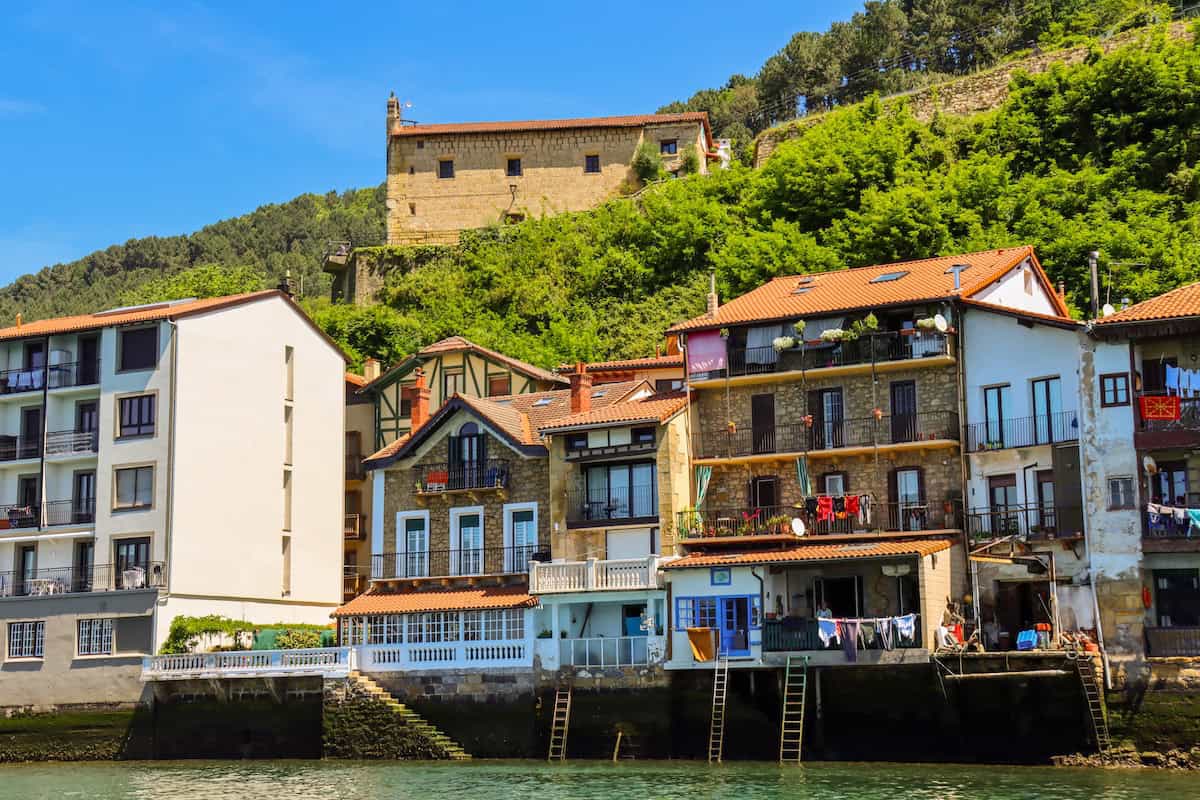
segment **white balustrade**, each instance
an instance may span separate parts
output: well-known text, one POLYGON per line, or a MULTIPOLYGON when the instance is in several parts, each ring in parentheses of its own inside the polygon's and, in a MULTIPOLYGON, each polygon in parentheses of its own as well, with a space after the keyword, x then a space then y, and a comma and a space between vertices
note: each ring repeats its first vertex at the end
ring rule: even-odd
POLYGON ((560 665, 584 668, 598 668, 653 665, 662 661, 665 639, 660 636, 622 636, 567 639, 560 640, 560 665))
POLYGON ((367 671, 419 671, 433 669, 459 669, 497 667, 532 667, 532 649, 529 642, 522 640, 499 640, 444 643, 413 643, 360 646, 362 668, 367 671))
POLYGON ((330 677, 344 676, 355 667, 356 655, 350 647, 293 650, 243 651, 149 656, 143 659, 142 680, 183 680, 201 678, 244 677, 264 676, 279 677, 316 675, 330 677))
POLYGON ((659 572, 660 558, 654 554, 645 558, 631 559, 592 559, 568 562, 531 562, 530 579, 530 593, 541 594, 596 591, 648 590, 662 588, 659 572))

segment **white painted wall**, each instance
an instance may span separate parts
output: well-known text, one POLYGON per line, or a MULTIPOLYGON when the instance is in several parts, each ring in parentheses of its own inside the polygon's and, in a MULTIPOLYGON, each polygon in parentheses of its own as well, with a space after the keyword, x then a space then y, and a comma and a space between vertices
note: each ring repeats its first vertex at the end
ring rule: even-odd
MULTIPOLYGON (((1031 264, 1030 259, 1026 259, 980 293, 976 294, 973 299, 1010 308, 1048 314, 1057 314, 1052 300, 1040 282, 1031 264)), ((970 280, 976 277, 968 274, 963 280, 970 280)))

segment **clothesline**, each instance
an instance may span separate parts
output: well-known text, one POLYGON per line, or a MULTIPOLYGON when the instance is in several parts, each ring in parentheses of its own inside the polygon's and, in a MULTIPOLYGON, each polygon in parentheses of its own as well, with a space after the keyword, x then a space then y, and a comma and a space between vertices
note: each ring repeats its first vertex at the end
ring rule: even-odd
POLYGON ((1151 528, 1163 528, 1172 527, 1182 530, 1186 530, 1190 537, 1193 530, 1200 532, 1200 508, 1193 508, 1170 506, 1161 504, 1147 503, 1148 522, 1151 528))
POLYGON ((839 641, 849 662, 857 662, 857 652, 861 639, 863 646, 870 646, 878 636, 883 650, 892 650, 898 644, 897 639, 904 639, 912 642, 916 641, 916 612, 900 616, 867 618, 844 618, 818 617, 818 636, 826 647, 833 638, 839 641))
POLYGON ((817 617, 818 621, 826 620, 836 622, 880 623, 885 621, 906 620, 910 618, 914 620, 920 615, 916 611, 908 614, 877 617, 854 617, 848 618, 826 617, 817 617))

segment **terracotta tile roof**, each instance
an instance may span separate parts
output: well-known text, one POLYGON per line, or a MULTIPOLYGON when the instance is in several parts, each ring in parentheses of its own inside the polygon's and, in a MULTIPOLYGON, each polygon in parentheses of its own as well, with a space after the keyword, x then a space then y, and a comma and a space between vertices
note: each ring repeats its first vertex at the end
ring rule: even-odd
POLYGON ((802 275, 779 277, 719 307, 715 317, 700 316, 674 326, 670 333, 716 328, 759 321, 786 320, 901 304, 944 300, 953 297, 970 297, 988 287, 1024 259, 1031 258, 1035 270, 1064 317, 1068 316, 1067 309, 1047 279, 1030 245, 1018 247, 802 275), (961 274, 961 290, 954 290, 954 275, 946 271, 959 263, 969 266, 961 274), (908 273, 895 280, 873 283, 873 279, 896 272, 908 273))
POLYGON ((952 546, 949 539, 918 539, 899 541, 862 542, 830 544, 821 544, 817 536, 811 543, 786 549, 719 554, 697 554, 685 556, 663 565, 665 569, 735 565, 748 565, 768 563, 796 563, 912 555, 923 556, 947 550, 952 546))
POLYGON ((194 300, 165 302, 90 314, 40 320, 0 329, 0 340, 6 340, 80 332, 115 326, 170 319, 221 309, 275 296, 286 297, 282 292, 273 289, 256 292, 194 300))
POLYGON ((345 372, 345 380, 347 383, 357 387, 365 386, 368 382, 365 377, 349 372, 345 372))
POLYGON ((1071 328, 1083 328, 1085 323, 1067 317, 1023 310, 967 298, 960 299, 965 305, 1008 315, 1042 321, 1051 324, 1071 328))
POLYGON ((590 128, 638 127, 647 125, 689 122, 699 122, 704 126, 707 144, 712 145, 707 112, 686 112, 671 114, 651 114, 548 120, 500 121, 439 124, 419 124, 391 129, 391 136, 401 137, 428 136, 443 134, 468 134, 499 133, 542 130, 556 130, 590 128))
POLYGON ((481 346, 461 336, 452 336, 434 343, 418 351, 418 356, 426 357, 444 353, 469 351, 480 354, 507 365, 519 372, 548 382, 560 384, 566 383, 566 379, 552 372, 481 346))
POLYGON ((1096 320, 1095 325, 1102 326, 1123 323, 1142 322, 1190 317, 1200 317, 1200 282, 1183 286, 1129 307, 1110 316, 1096 320))
POLYGON ((650 395, 639 399, 611 404, 601 408, 595 408, 585 413, 566 416, 556 421, 539 426, 539 430, 544 433, 611 423, 651 421, 661 424, 687 406, 687 395, 683 391, 671 393, 650 395))
POLYGON ((393 455, 403 447, 411 437, 411 431, 400 436, 395 440, 364 459, 364 461, 373 461, 377 459, 385 459, 393 455))
MULTIPOLYGON (((639 369, 662 369, 676 367, 683 368, 683 354, 675 354, 601 362, 594 362, 586 364, 586 372, 591 373, 614 371, 623 371, 639 369)), ((575 364, 565 364, 558 367, 557 372, 561 375, 574 375, 575 364)))
POLYGON ((505 586, 501 587, 400 592, 384 592, 373 589, 340 607, 332 613, 333 617, 410 613, 433 611, 476 610, 535 607, 538 601, 528 593, 528 586, 505 586))

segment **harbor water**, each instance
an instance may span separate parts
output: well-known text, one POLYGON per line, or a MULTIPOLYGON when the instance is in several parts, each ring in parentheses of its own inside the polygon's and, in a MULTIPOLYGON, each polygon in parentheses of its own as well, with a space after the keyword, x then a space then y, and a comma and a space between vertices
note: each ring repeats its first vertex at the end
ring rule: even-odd
POLYGON ((489 800, 581 800, 585 798, 644 798, 648 800, 700 800, 704 798, 845 800, 935 800, 1058 800, 1128 800, 1153 797, 1200 798, 1200 779, 1194 774, 1150 770, 1084 769, 933 764, 815 763, 795 768, 761 764, 711 765, 701 762, 573 762, 557 765, 535 762, 408 763, 307 761, 194 761, 0 765, 0 800, 59 800, 66 798, 113 800, 164 798, 174 800, 243 797, 259 800, 425 800, 485 798, 489 800))

